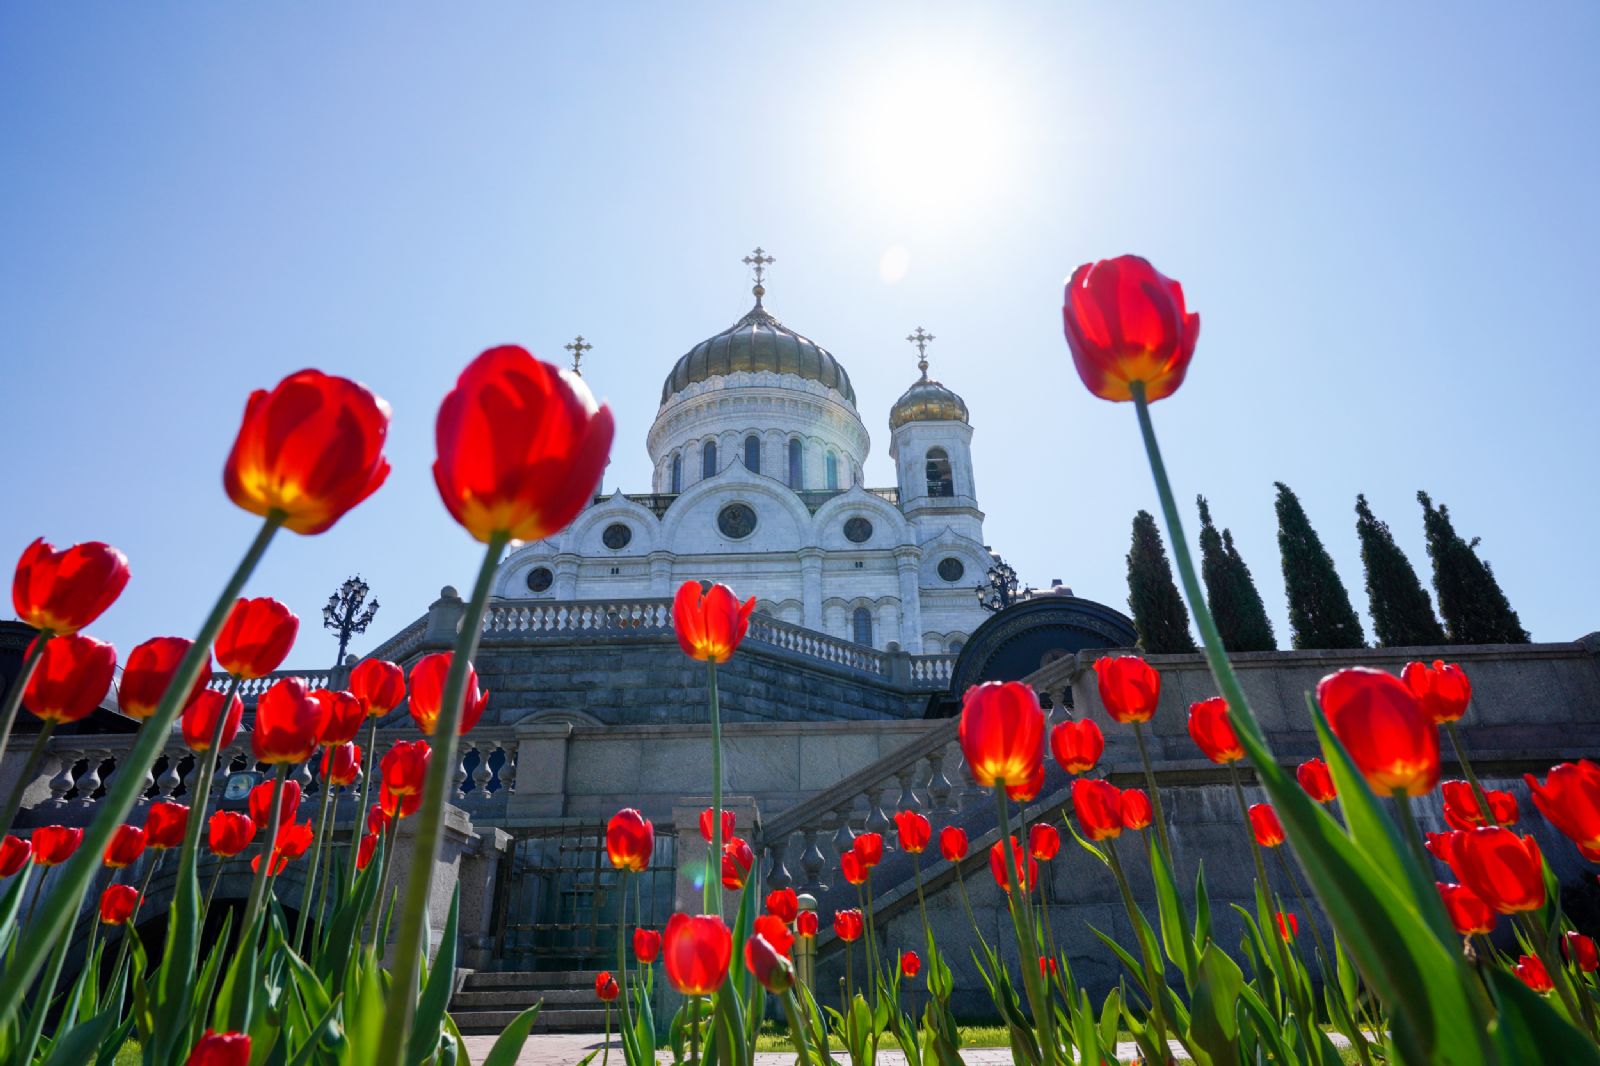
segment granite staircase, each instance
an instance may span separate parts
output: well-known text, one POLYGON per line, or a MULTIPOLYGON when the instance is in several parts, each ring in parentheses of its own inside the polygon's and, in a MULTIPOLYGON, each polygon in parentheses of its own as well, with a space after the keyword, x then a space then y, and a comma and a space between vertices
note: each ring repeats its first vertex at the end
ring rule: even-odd
POLYGON ((602 1032, 605 1019, 605 1007, 595 996, 595 979, 599 971, 498 972, 492 971, 475 971, 468 974, 450 1001, 449 1013, 464 1034, 499 1033, 523 1010, 542 1000, 544 1005, 534 1026, 533 1032, 602 1032))

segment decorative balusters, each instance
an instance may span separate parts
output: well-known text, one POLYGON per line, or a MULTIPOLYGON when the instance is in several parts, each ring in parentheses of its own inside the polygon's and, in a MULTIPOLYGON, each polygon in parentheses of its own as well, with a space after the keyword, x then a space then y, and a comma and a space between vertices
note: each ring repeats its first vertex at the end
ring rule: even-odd
POLYGON ((491 795, 488 787, 492 780, 494 775, 489 763, 494 749, 492 745, 474 745, 474 749, 478 754, 478 764, 472 774, 473 787, 469 794, 469 798, 478 799, 486 799, 491 795))
POLYGON ((804 886, 805 890, 814 894, 825 891, 828 886, 820 880, 827 863, 819 843, 822 830, 818 827, 809 827, 804 832, 800 862, 805 877, 804 886))
POLYGON ((895 775, 900 786, 900 790, 896 803, 896 810, 917 810, 923 805, 913 785, 913 781, 919 776, 918 771, 922 764, 920 761, 907 767, 895 775))
POLYGON ((181 752, 169 751, 163 757, 167 765, 157 782, 158 799, 162 801, 171 801, 178 789, 183 784, 183 779, 178 770, 181 752))
POLYGON ((87 763, 87 767, 83 775, 77 779, 78 794, 76 800, 77 806, 88 807, 94 803, 94 794, 101 787, 102 781, 100 770, 104 761, 109 758, 110 752, 91 749, 84 753, 87 763))
POLYGON ((765 884, 769 890, 780 890, 792 885, 792 879, 785 863, 785 856, 790 842, 786 839, 776 845, 768 845, 765 850, 768 868, 765 884))
POLYGON ((927 758, 932 773, 927 786, 931 802, 931 814, 948 817, 957 813, 958 807, 951 802, 954 787, 945 773, 946 752, 942 750, 931 753, 927 758))
POLYGON ((76 783, 74 774, 76 764, 82 756, 81 752, 70 749, 57 750, 56 755, 60 762, 60 771, 48 782, 52 797, 48 804, 55 808, 64 807, 67 802, 66 796, 74 789, 76 783))
POLYGON ((516 759, 518 751, 518 743, 514 740, 502 743, 503 761, 498 774, 501 785, 501 792, 508 795, 515 794, 516 788, 516 759))
POLYGON ((842 854, 852 848, 855 834, 850 825, 850 818, 853 805, 853 800, 848 804, 836 809, 833 813, 833 821, 836 827, 833 837, 834 850, 836 854, 842 854))
POLYGON ((865 793, 868 803, 868 813, 863 824, 865 831, 883 834, 888 833, 892 826, 891 820, 884 810, 882 801, 884 796, 892 789, 888 787, 873 788, 865 793))

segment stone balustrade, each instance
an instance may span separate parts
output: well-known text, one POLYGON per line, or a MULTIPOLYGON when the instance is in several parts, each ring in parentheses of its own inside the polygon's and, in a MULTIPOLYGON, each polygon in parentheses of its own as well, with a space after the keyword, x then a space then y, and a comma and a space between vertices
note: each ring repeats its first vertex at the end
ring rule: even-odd
MULTIPOLYGON (((285 678, 300 679, 310 691, 332 687, 334 670, 279 670, 259 678, 240 681, 237 694, 245 705, 252 707, 258 697, 275 683, 285 678)), ((206 688, 216 691, 226 691, 233 682, 227 674, 218 673, 211 676, 206 688)))

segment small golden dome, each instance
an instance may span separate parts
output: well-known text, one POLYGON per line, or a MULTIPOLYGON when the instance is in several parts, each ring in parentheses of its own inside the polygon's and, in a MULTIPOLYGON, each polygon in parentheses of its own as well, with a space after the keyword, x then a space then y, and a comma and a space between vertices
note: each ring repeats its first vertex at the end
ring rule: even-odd
POLYGON ((891 409, 889 423, 891 431, 909 422, 920 421, 954 421, 967 423, 969 411, 961 397, 939 382, 928 378, 925 373, 923 377, 909 388, 895 403, 891 409))

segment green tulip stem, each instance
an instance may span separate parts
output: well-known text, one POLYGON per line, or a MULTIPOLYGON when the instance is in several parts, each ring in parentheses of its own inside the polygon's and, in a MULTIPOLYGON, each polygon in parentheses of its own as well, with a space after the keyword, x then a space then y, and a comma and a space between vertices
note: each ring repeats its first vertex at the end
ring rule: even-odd
POLYGON ((344 881, 344 892, 347 896, 353 889, 356 873, 355 857, 358 853, 365 826, 365 814, 377 795, 373 775, 376 760, 377 734, 379 716, 373 716, 370 721, 364 771, 359 792, 352 789, 352 796, 356 798, 351 834, 351 860, 346 867, 344 881))
POLYGON ((149 886, 165 855, 165 849, 157 850, 148 866, 139 887, 134 909, 125 925, 119 947, 117 958, 111 972, 114 981, 124 962, 128 953, 130 940, 135 934, 138 917, 143 905, 149 886))
POLYGON ((814 1059, 810 1050, 805 1025, 801 1016, 794 987, 792 985, 780 996, 790 1032, 800 1053, 799 1062, 807 1066, 812 1066, 814 1059))
POLYGON ((618 976, 624 1028, 631 1033, 632 1026, 629 1016, 626 949, 626 914, 628 879, 628 871, 623 869, 619 871, 620 887, 618 894, 620 904, 617 918, 618 941, 617 945, 618 965, 618 976))
POLYGON ((300 912, 293 944, 296 951, 308 953, 305 947, 305 937, 313 902, 315 889, 327 835, 330 797, 333 787, 328 778, 327 755, 330 749, 323 748, 324 762, 321 777, 321 794, 318 811, 316 836, 313 847, 311 864, 303 886, 300 912))
POLYGON ((1409 796, 1402 789, 1394 792, 1393 797, 1403 832, 1421 870, 1428 871, 1433 868, 1412 808, 1409 796))
POLYGON ((253 951, 256 943, 255 922, 263 906, 267 884, 277 857, 276 841, 282 823, 281 799, 290 764, 278 763, 275 773, 267 832, 257 869, 254 876, 241 928, 241 944, 246 951, 253 951))
POLYGON ((24 792, 32 782, 45 753, 51 736, 57 724, 54 719, 45 719, 34 743, 30 749, 23 766, 0 814, 0 840, 8 833, 20 807, 24 792))
POLYGON ((1464 776, 1469 783, 1479 805, 1486 825, 1494 826, 1501 825, 1493 814, 1486 791, 1476 774, 1467 756, 1454 722, 1447 722, 1443 725, 1449 738, 1464 776))
POLYGON ((1573 988, 1570 973, 1553 947, 1551 940, 1536 911, 1523 911, 1514 916, 1521 924, 1526 937, 1546 969, 1570 1019, 1575 1026, 1581 1021, 1587 1033, 1593 1038, 1600 1038, 1600 1030, 1597 1030, 1592 998, 1585 990, 1573 988))
POLYGON ((134 745, 118 767, 74 856, 64 865, 38 922, 22 933, 9 964, 0 973, 0 1029, 13 1019, 58 939, 67 936, 113 833, 126 819, 145 789, 144 774, 161 754, 186 697, 209 660, 211 648, 233 604, 287 516, 275 511, 266 517, 249 548, 220 593, 188 652, 183 657, 156 709, 137 734, 134 745))
POLYGON ((981 931, 976 922, 975 917, 965 885, 963 876, 961 872, 959 863, 955 863, 958 887, 965 911, 975 935, 982 942, 986 943, 981 931))
POLYGON ((913 852, 914 881, 916 889, 921 920, 926 939, 932 935, 928 920, 926 909, 924 892, 920 874, 920 852, 913 852))
MULTIPOLYGON (((1142 923, 1139 910, 1116 849, 1115 837, 1105 840, 1107 858, 1123 899, 1125 908, 1136 931, 1140 930, 1142 923)), ((1153 984, 1146 990, 1151 1003, 1152 1015, 1157 1031, 1157 1044, 1162 1047, 1169 1047, 1168 1028, 1161 990, 1153 984)), ((1164 972, 1153 948, 1140 932, 1139 937, 1141 952, 1152 980, 1162 980, 1164 972)))
POLYGON ((699 1066, 700 1061, 699 1052, 699 995, 689 996, 689 1012, 690 1066, 699 1066))
MULTIPOLYGON (((54 997, 71 938, 69 927, 68 934, 60 937, 51 956, 40 985, 33 993, 32 1000, 36 1005, 27 1020, 25 1029, 16 1050, 20 1053, 10 1061, 20 1063, 29 1063, 33 1061, 44 1023, 54 997)), ((96 915, 95 924, 99 925, 96 915)))
POLYGON ((209 910, 226 865, 229 860, 219 856, 217 866, 209 885, 204 899, 204 903, 201 913, 203 922, 209 910))
POLYGON ((602 1047, 602 1066, 608 1066, 611 1018, 611 1005, 609 1001, 605 1003, 605 1014, 604 1031, 602 1047))
POLYGON ((1162 847, 1170 862, 1174 862, 1174 871, 1176 871, 1175 859, 1168 834, 1162 802, 1149 756, 1141 722, 1135 721, 1133 725, 1138 749, 1152 804, 1155 823, 1162 847))
POLYGON ((433 747, 414 835, 414 852, 407 878, 395 955, 393 979, 387 999, 386 1018, 376 1062, 398 1063, 411 1042, 421 961, 427 946, 422 941, 433 876, 442 838, 445 809, 450 800, 457 763, 457 750, 468 671, 480 640, 486 602, 498 564, 510 537, 508 531, 491 534, 459 631, 445 683, 439 715, 430 740, 433 747))
MULTIPOLYGON (((55 634, 45 629, 31 642, 19 671, 0 700, 0 762, 4 759, 12 729, 20 708, 23 693, 44 651, 45 645, 55 634)), ((0 829, 0 838, 5 834, 0 829)))
POLYGON ((1293 889, 1298 902, 1310 925, 1320 958, 1325 983, 1331 980, 1333 976, 1330 968, 1334 965, 1333 956, 1329 954, 1306 896, 1287 859, 1282 845, 1274 849, 1282 865, 1283 875, 1293 889))
POLYGON ((241 684, 240 677, 230 675, 230 681, 225 693, 212 732, 208 749, 199 757, 197 774, 191 795, 191 808, 180 853, 180 872, 186 864, 195 862, 200 838, 208 814, 210 795, 228 717, 228 710, 241 684))
POLYGON ((1040 972, 1038 939, 1033 928, 1031 902, 1019 883, 1017 866, 1019 858, 1026 871, 1027 857, 1020 843, 1013 844, 1010 816, 1004 782, 997 782, 994 788, 1000 835, 999 842, 1006 874, 1008 907, 1019 944, 1025 990, 1038 1028, 1044 1064, 1054 1066, 1058 1059, 1054 1035, 1054 1012, 1040 972))
POLYGON ((1232 787, 1250 845, 1258 879, 1270 898, 1272 892, 1270 882, 1261 853, 1261 847, 1257 840, 1249 816, 1249 810, 1236 764, 1230 762, 1228 765, 1232 787))
POLYGON ((723 760, 719 697, 716 662, 708 658, 707 663, 712 752, 712 834, 711 847, 707 857, 704 902, 707 913, 722 915, 721 859, 724 842, 722 836, 723 760))

